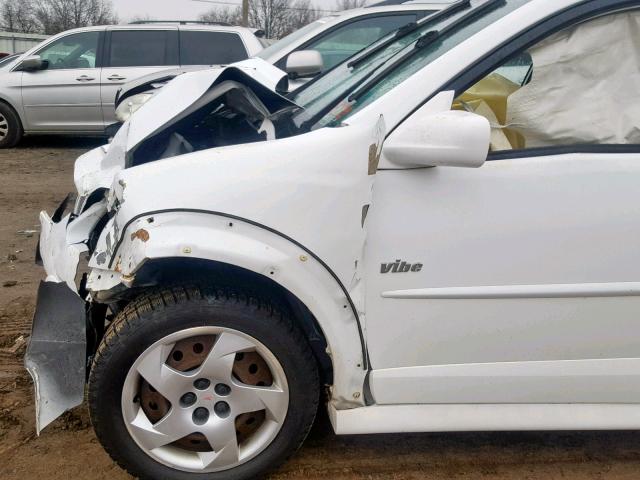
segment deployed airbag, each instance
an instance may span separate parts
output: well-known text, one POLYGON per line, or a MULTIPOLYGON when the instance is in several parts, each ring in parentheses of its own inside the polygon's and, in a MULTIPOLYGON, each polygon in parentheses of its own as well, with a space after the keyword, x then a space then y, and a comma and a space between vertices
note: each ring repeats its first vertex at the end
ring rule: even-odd
POLYGON ((555 34, 529 50, 533 60, 533 74, 531 82, 509 96, 506 123, 525 137, 526 148, 561 145, 582 144, 632 144, 640 142, 640 11, 630 11, 591 20, 555 34))

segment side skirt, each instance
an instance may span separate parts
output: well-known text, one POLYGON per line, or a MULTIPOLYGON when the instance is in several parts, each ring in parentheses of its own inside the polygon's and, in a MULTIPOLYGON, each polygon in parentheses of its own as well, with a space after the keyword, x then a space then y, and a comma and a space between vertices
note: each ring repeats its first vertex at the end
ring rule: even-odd
POLYGON ((631 430, 640 429, 640 404, 468 404, 434 405, 377 405, 346 410, 337 410, 330 404, 328 408, 330 419, 336 434, 408 433, 413 432, 495 431, 540 430, 631 430))

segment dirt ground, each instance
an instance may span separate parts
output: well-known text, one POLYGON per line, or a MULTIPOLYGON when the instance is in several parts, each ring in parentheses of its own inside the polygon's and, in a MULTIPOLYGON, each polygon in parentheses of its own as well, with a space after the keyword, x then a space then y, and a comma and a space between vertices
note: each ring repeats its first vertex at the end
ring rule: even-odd
MULTIPOLYGON (((0 480, 43 478, 49 480, 74 478, 115 480, 129 478, 104 452, 93 433, 85 406, 69 412, 46 429, 40 437, 35 436, 32 385, 29 377, 21 365, 35 302, 35 292, 43 271, 33 263, 38 229, 38 212, 44 208, 51 213, 65 194, 73 189, 72 168, 74 159, 84 151, 100 144, 100 140, 39 138, 26 140, 18 149, 0 151, 0 480)), ((301 451, 277 472, 272 475, 272 479, 348 479, 412 479, 640 479, 640 432, 522 433, 426 434, 335 437, 325 415, 321 415, 301 451)))

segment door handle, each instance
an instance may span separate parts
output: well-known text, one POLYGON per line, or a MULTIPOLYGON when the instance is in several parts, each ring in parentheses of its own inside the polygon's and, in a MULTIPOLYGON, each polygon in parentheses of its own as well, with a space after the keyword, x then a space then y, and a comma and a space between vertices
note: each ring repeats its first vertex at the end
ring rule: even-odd
POLYGON ((77 76, 76 80, 82 82, 92 81, 96 79, 94 77, 90 77, 86 75, 82 75, 78 77, 77 76))
POLYGON ((119 75, 116 74, 109 76, 107 79, 111 81, 117 81, 126 80, 126 77, 123 77, 119 75))

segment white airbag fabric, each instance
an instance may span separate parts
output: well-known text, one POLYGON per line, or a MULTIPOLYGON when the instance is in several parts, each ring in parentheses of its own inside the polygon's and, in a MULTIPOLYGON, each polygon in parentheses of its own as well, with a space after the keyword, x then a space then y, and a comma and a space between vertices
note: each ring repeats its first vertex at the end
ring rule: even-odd
POLYGON ((527 148, 546 146, 596 143, 609 144, 629 144, 640 143, 640 12, 635 11, 611 15, 586 22, 555 34, 529 50, 533 60, 533 77, 530 83, 509 96, 507 125, 525 135, 527 148))

